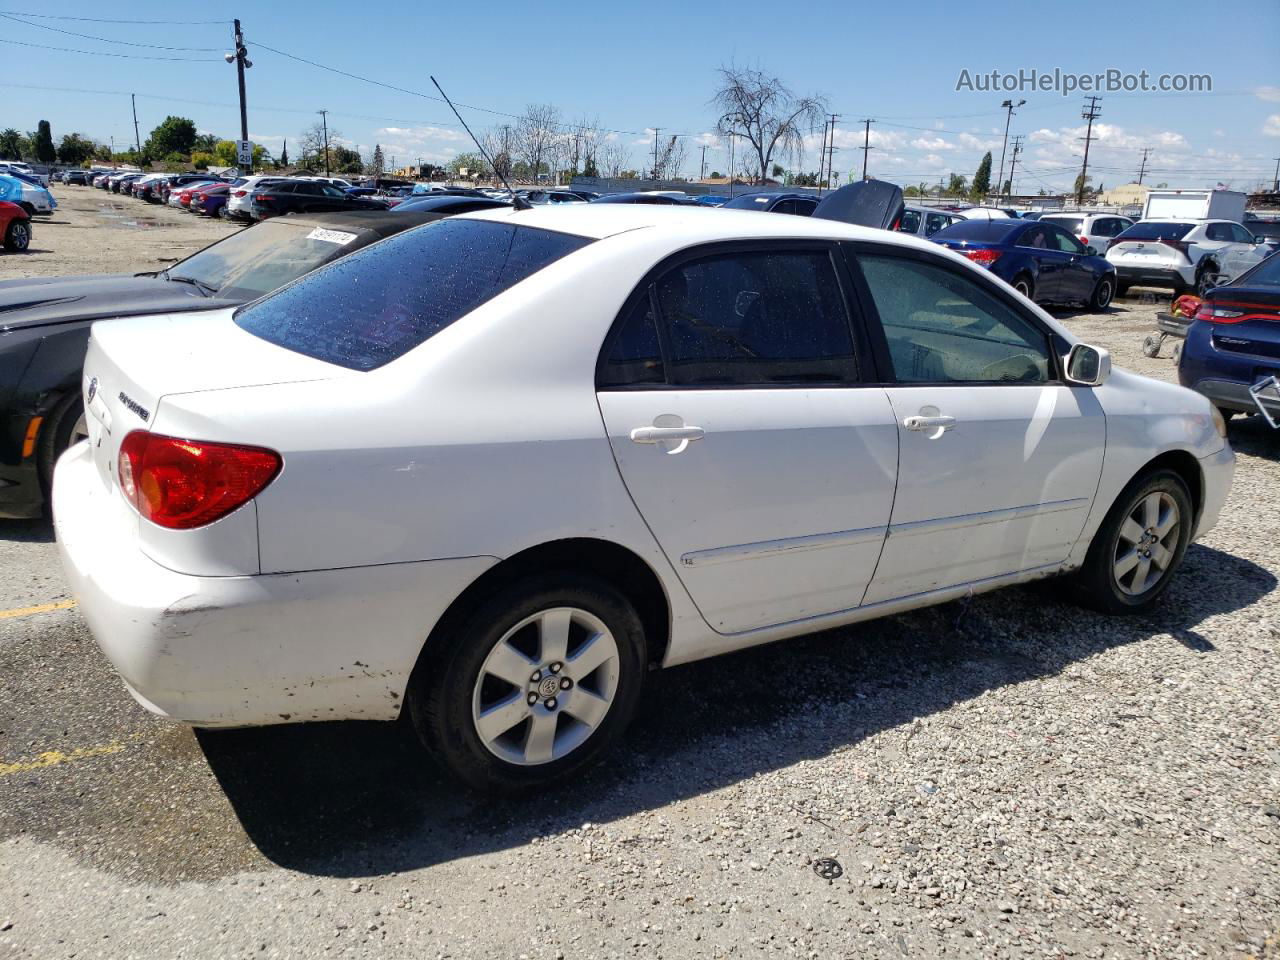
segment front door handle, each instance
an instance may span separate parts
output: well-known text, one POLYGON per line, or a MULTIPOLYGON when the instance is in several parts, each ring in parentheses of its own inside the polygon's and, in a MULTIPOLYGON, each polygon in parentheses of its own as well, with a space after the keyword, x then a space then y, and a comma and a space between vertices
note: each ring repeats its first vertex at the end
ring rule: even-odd
POLYGON ((903 421, 903 425, 906 429, 914 431, 927 432, 937 431, 942 432, 952 429, 956 424, 956 419, 951 416, 917 416, 906 417, 903 421))
POLYGON ((702 439, 704 435, 704 430, 696 426, 687 425, 670 427, 656 426, 635 427, 630 433, 630 438, 634 443, 653 444, 665 441, 690 441, 702 439))

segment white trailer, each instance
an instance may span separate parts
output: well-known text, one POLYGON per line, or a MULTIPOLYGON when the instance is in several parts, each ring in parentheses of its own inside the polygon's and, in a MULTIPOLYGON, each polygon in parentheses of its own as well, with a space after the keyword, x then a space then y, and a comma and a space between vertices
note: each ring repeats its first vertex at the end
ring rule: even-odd
POLYGON ((1248 197, 1242 192, 1223 190, 1153 190, 1148 193, 1142 216, 1143 220, 1198 220, 1219 219, 1242 222, 1248 197))

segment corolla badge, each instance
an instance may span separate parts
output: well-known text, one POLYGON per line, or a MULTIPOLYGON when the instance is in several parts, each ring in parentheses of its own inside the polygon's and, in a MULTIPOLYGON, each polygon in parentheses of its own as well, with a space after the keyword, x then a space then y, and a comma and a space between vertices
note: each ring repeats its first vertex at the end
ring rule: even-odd
POLYGON ((98 379, 94 376, 89 383, 86 392, 86 402, 91 404, 97 393, 98 385, 98 379))

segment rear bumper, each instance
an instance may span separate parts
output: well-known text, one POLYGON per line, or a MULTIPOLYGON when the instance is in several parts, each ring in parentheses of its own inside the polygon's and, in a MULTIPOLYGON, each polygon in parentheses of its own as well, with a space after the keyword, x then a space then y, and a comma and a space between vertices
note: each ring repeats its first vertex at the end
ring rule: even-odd
POLYGON ((115 490, 103 485, 86 442, 69 449, 59 462, 52 491, 55 526, 64 569, 91 633, 139 703, 155 714, 199 726, 242 726, 315 720, 394 719, 399 713, 407 681, 431 628, 460 592, 494 562, 494 557, 466 558, 274 575, 201 577, 179 573, 154 563, 138 546, 137 518, 115 490))
POLYGON ((1176 288, 1180 286, 1191 286, 1194 282, 1194 267, 1189 265, 1185 268, 1117 264, 1115 266, 1118 281, 1122 283, 1176 288))

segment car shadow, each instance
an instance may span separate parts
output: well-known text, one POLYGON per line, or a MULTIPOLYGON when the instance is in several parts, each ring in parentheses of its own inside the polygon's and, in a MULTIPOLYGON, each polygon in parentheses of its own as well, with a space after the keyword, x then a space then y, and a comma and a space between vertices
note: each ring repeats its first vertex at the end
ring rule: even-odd
POLYGON ((1272 461, 1280 461, 1280 429, 1270 427, 1260 413, 1247 416, 1237 416, 1228 421, 1228 440, 1236 454, 1253 456, 1272 461))
POLYGON ((16 520, 0 519, 0 541, 40 543, 54 543, 55 537, 52 521, 46 519, 16 520))
POLYGON ((267 859, 290 869, 325 876, 368 876, 416 868, 525 844, 533 836, 617 819, 730 785, 757 774, 817 758, 1006 686, 1056 674, 1072 664, 1128 643, 1161 642, 1164 634, 1207 657, 1218 650, 1196 627, 1217 614, 1245 607, 1276 587, 1276 577, 1251 562, 1197 544, 1188 551, 1182 573, 1153 615, 1139 618, 1107 618, 1061 602, 1047 589, 1021 588, 818 634, 651 674, 638 716, 620 750, 567 787, 497 800, 474 795, 446 778, 421 751, 408 724, 338 723, 228 731, 200 731, 197 736, 205 757, 250 840, 267 859))

